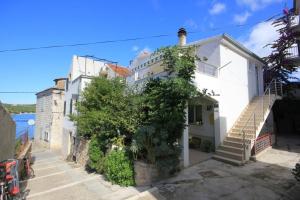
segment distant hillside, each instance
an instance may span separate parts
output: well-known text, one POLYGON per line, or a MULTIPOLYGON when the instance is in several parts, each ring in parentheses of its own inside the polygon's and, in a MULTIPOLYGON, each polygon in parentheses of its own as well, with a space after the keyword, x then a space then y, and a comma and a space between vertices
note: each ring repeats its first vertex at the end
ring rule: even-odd
POLYGON ((11 113, 35 113, 36 105, 34 104, 7 104, 3 103, 4 107, 11 113))

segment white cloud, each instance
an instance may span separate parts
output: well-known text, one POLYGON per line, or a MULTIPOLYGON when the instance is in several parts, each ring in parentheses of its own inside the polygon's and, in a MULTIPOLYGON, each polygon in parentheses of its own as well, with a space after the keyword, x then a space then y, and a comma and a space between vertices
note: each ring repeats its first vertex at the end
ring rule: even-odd
POLYGON ((234 22, 238 23, 239 24, 244 24, 248 19, 251 15, 247 10, 245 13, 239 14, 234 15, 234 22))
POLYGON ((225 11, 226 9, 226 5, 222 3, 215 3, 209 11, 210 14, 212 15, 216 15, 221 13, 225 11))
POLYGON ((272 26, 272 21, 268 22, 264 22, 257 25, 253 27, 249 35, 247 35, 246 39, 242 40, 241 42, 248 48, 259 56, 262 57, 269 55, 271 53, 271 49, 270 46, 265 47, 266 45, 271 43, 278 39, 279 35, 274 26, 272 26))
POLYGON ((135 44, 132 48, 132 51, 138 51, 139 49, 140 48, 136 45, 135 44))
POLYGON ((237 4, 239 5, 243 5, 248 7, 253 11, 255 11, 263 8, 273 3, 279 3, 284 1, 282 0, 236 0, 237 4))
POLYGON ((185 21, 185 26, 186 26, 193 29, 197 29, 198 28, 198 24, 192 19, 189 19, 185 21))

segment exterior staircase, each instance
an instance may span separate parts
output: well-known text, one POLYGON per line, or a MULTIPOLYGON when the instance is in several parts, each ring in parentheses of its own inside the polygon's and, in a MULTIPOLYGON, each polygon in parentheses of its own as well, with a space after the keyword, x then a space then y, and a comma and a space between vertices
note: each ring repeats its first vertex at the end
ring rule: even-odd
POLYGON ((254 97, 248 105, 241 114, 228 133, 222 144, 216 149, 216 153, 213 157, 214 159, 235 165, 243 165, 247 161, 248 161, 251 155, 251 150, 254 145, 254 142, 258 136, 269 114, 274 103, 282 94, 282 85, 274 80, 268 85, 263 95, 254 97))

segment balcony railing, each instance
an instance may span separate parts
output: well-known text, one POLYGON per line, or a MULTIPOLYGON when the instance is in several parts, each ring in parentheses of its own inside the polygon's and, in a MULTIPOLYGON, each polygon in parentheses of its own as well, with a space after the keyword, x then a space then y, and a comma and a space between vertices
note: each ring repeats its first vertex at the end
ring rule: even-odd
POLYGON ((287 49, 287 54, 288 52, 287 58, 295 58, 299 57, 299 51, 298 46, 293 46, 287 49))
POLYGON ((291 20, 291 27, 294 27, 299 25, 299 15, 294 15, 296 16, 292 16, 290 22, 291 20))

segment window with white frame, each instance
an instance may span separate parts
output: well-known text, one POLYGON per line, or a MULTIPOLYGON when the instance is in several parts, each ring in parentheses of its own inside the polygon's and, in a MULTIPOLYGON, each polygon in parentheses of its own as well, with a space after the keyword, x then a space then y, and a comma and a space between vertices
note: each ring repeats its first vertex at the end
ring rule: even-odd
POLYGON ((191 124, 201 125, 203 124, 202 109, 202 105, 189 105, 188 108, 188 123, 191 124))

